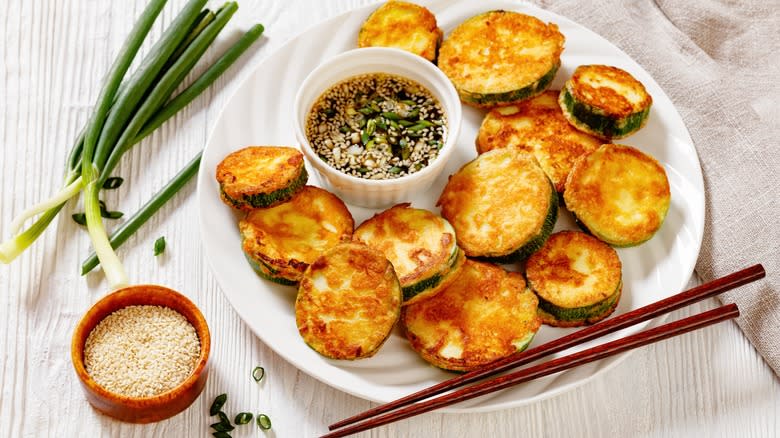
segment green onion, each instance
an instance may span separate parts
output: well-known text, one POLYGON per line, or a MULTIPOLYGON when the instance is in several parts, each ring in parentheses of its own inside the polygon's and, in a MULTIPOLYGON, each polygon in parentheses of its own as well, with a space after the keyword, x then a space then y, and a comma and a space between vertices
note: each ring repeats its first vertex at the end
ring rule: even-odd
POLYGON ((162 254, 166 247, 166 243, 165 238, 166 237, 162 236, 155 240, 154 245, 154 256, 158 256, 162 254))
POLYGON ((261 429, 267 430, 271 429, 272 426, 270 418, 265 414, 259 414, 256 416, 256 420, 258 425, 261 429))
POLYGON ((120 187, 124 181, 124 179, 120 177, 110 177, 104 182, 102 188, 105 189, 116 189, 120 187))
POLYGON ((372 135, 375 131, 377 125, 377 121, 374 119, 370 119, 367 123, 366 130, 367 131, 365 131, 368 136, 372 135))
MULTIPOLYGON (((230 420, 227 416, 223 411, 220 411, 216 414, 220 420, 221 423, 230 426, 231 424, 230 420)), ((230 429, 231 431, 232 429, 232 425, 230 429)))
MULTIPOLYGON (((132 145, 138 143, 194 99, 208 87, 244 52, 260 37, 264 29, 262 25, 255 25, 197 79, 176 97, 170 98, 236 9, 235 3, 228 3, 217 11, 216 15, 207 10, 200 11, 206 0, 191 0, 131 77, 121 82, 151 26, 164 5, 166 0, 153 0, 138 20, 107 77, 106 82, 85 129, 80 133, 68 157, 64 188, 53 197, 23 212, 12 224, 13 236, 0 244, 0 262, 10 263, 39 237, 71 197, 83 190, 85 194, 85 216, 94 246, 102 255, 110 260, 109 269, 104 269, 111 284, 117 286, 126 281, 124 270, 111 248, 101 221, 97 193, 109 179, 109 175, 124 152, 132 145), (26 230, 20 232, 24 221, 41 214, 26 230)), ((156 208, 146 211, 150 216, 156 208)), ((137 222, 139 226, 148 216, 137 222)), ((135 226, 124 239, 135 230, 135 226)))
POLYGON ((225 403, 227 399, 227 395, 228 394, 224 393, 217 396, 213 402, 210 408, 210 415, 213 416, 218 414, 225 403))
POLYGON ((257 382, 260 382, 263 378, 265 374, 265 371, 263 367, 259 366, 258 366, 253 369, 252 374, 253 379, 257 382))
POLYGON ((387 119, 392 121, 396 121, 400 120, 400 118, 398 114, 394 112, 382 112, 381 115, 387 119))
POLYGON ((238 425, 243 425, 249 423, 253 418, 253 414, 248 412, 242 412, 238 414, 237 414, 234 420, 234 422, 238 425))
POLYGON ((227 432, 231 431, 235 429, 236 428, 229 423, 230 422, 226 423, 225 423, 221 421, 210 425, 211 428, 218 432, 227 432))
POLYGON ((117 211, 109 211, 103 201, 99 201, 99 205, 100 215, 103 218, 114 219, 118 219, 122 217, 124 213, 117 211))
POLYGON ((421 130, 435 125, 429 121, 425 120, 422 120, 417 123, 411 127, 407 128, 407 131, 413 132, 421 130))
POLYGON ((192 42, 214 18, 215 14, 208 9, 205 9, 200 12, 195 22, 192 26, 187 36, 184 40, 173 53, 171 57, 164 67, 163 70, 167 71, 182 54, 184 51, 192 42))
POLYGON ((79 224, 79 225, 86 226, 86 215, 83 213, 75 213, 77 214, 72 214, 72 218, 75 222, 79 224))
MULTIPOLYGON (((201 158, 201 153, 199 153, 165 186, 124 223, 111 234, 110 239, 111 246, 115 249, 119 247, 176 193, 197 173, 201 158)), ((97 266, 99 263, 96 253, 92 252, 82 264, 81 274, 85 275, 97 266)))
POLYGON ((209 68, 187 88, 164 105, 145 125, 138 134, 136 138, 137 142, 149 135, 166 121, 187 105, 204 91, 242 55, 263 33, 265 27, 261 24, 256 24, 248 31, 209 68))

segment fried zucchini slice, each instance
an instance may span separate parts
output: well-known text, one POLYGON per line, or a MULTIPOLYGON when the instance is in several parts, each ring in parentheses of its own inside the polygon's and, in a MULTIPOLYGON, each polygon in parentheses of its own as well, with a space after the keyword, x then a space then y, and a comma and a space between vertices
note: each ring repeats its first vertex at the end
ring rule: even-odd
POLYGON ((325 252, 308 267, 301 280, 295 305, 296 322, 300 334, 307 345, 324 356, 334 359, 357 359, 369 357, 375 354, 388 337, 400 314, 402 296, 401 287, 392 265, 382 253, 357 242, 340 243, 325 252))
POLYGON ((525 151, 533 154, 559 193, 563 192, 566 178, 577 158, 596 149, 603 144, 603 140, 574 128, 563 115, 558 102, 559 91, 548 90, 527 101, 514 105, 495 108, 486 115, 481 124, 476 141, 476 147, 479 154, 502 147, 518 147, 525 151))
POLYGON ((354 232, 354 239, 382 252, 393 265, 400 282, 404 296, 404 305, 433 295, 438 292, 455 278, 455 274, 462 264, 464 256, 456 244, 455 231, 447 220, 427 210, 412 208, 407 202, 392 207, 363 222, 354 232))
POLYGON ((440 49, 438 64, 442 71, 450 78, 464 103, 479 107, 489 107, 513 103, 528 99, 540 93, 550 85, 560 65, 560 55, 563 50, 565 38, 554 23, 547 24, 532 16, 510 11, 490 11, 470 18, 458 25, 444 41, 440 49))
POLYGON ((554 326, 565 327, 581 326, 599 321, 613 312, 618 303, 622 287, 622 266, 616 251, 608 245, 592 236, 576 231, 562 231, 551 235, 542 248, 531 256, 526 263, 526 277, 530 288, 539 298, 540 315, 543 323, 554 326))
POLYGON ((617 67, 601 65, 585 65, 578 67, 560 92, 559 103, 564 115, 570 123, 578 129, 607 140, 618 139, 631 135, 646 124, 652 103, 652 99, 641 82, 637 80, 629 73, 617 67))
POLYGON ((269 207, 288 200, 306 184, 308 177, 305 167, 302 153, 293 147, 277 146, 251 146, 231 153, 220 162, 216 170, 216 179, 219 184, 221 199, 229 206, 244 211, 249 211, 255 208, 269 207))
POLYGON ((483 154, 465 165, 449 179, 437 203, 441 208, 442 216, 452 224, 455 230, 459 245, 469 257, 481 257, 495 262, 502 263, 525 259, 540 247, 551 233, 557 218, 558 206, 557 193, 548 178, 532 156, 516 148, 501 148, 483 154))
POLYGON ((613 246, 622 247, 638 245, 650 239, 661 226, 666 216, 671 200, 670 186, 664 168, 652 157, 630 146, 615 144, 605 144, 595 151, 581 158, 575 165, 568 177, 563 197, 566 206, 582 227, 601 240, 613 246))
POLYGON ((467 260, 456 280, 442 291, 430 298, 403 307, 401 322, 411 346, 423 359, 440 368, 456 371, 469 371, 493 361, 527 348, 540 326, 540 321, 537 312, 537 298, 527 287, 520 273, 508 272, 493 264, 467 260))
POLYGON ((366 20, 361 27, 358 36, 358 47, 391 47, 405 50, 423 57, 432 62, 436 60, 439 46, 442 40, 443 32, 437 25, 436 17, 426 8, 409 2, 394 0, 389 0, 373 12, 366 20))
POLYGON ((313 186, 306 186, 289 201, 269 208, 251 210, 239 223, 243 251, 257 272, 265 278, 285 284, 296 284, 309 264, 323 252, 341 242, 351 240, 354 226, 354 221, 347 207, 339 198, 327 191, 313 186))

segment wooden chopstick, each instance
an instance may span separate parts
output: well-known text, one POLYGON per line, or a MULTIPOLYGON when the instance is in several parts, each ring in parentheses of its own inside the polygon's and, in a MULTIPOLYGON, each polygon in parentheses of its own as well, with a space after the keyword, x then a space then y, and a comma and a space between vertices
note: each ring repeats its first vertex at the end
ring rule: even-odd
POLYGON ((522 352, 516 353, 491 363, 479 369, 455 377, 388 403, 373 408, 329 426, 329 430, 334 430, 433 396, 531 362, 548 355, 562 351, 571 347, 656 317, 759 279, 765 276, 763 265, 757 264, 739 271, 700 285, 667 298, 623 314, 605 320, 576 332, 522 352))
POLYGON ((575 353, 470 386, 436 398, 416 403, 405 407, 335 431, 320 437, 325 438, 342 437, 400 420, 446 406, 508 388, 521 383, 595 361, 656 342, 726 320, 736 317, 740 314, 736 304, 728 304, 712 310, 704 312, 631 335, 575 353))

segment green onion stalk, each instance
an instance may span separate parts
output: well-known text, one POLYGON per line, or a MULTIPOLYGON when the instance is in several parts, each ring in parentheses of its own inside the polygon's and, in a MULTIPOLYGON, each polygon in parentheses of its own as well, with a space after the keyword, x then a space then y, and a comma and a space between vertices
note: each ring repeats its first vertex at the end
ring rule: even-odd
POLYGON ((111 68, 88 122, 69 154, 63 188, 51 198, 24 211, 11 225, 12 237, 0 245, 0 262, 10 263, 40 236, 70 198, 83 192, 87 228, 96 254, 111 286, 117 288, 127 284, 127 276, 114 250, 183 186, 196 172, 200 154, 170 183, 129 220, 118 239, 108 237, 101 216, 99 193, 124 154, 203 92, 262 35, 264 28, 259 24, 255 25, 196 80, 176 96, 171 97, 239 7, 235 2, 228 2, 214 13, 204 7, 208 0, 190 0, 130 77, 125 79, 125 75, 166 0, 152 0, 140 16, 111 68), (23 223, 38 215, 37 219, 26 229, 22 231, 23 223))

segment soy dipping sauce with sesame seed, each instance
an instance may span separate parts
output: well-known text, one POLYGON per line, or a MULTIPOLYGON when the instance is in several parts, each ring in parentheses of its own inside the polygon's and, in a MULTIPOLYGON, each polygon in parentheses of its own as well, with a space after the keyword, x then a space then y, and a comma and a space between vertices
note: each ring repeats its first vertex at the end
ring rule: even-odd
POLYGON ((317 99, 309 113, 306 122, 306 135, 312 147, 322 160, 345 174, 367 179, 393 179, 418 172, 436 159, 446 140, 447 130, 446 117, 440 103, 428 89, 414 81, 400 76, 384 73, 373 73, 355 76, 342 81, 329 88, 317 99))

